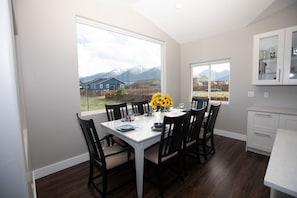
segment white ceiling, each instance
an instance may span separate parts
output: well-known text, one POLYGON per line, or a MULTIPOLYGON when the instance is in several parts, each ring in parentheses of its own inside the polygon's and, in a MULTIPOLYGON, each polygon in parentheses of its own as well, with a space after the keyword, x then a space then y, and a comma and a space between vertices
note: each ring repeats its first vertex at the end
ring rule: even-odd
POLYGON ((130 6, 178 42, 182 44, 195 40, 231 31, 239 28, 244 27, 253 22, 259 20, 276 12, 297 2, 296 0, 97 0, 102 2, 123 5, 130 6), (182 3, 182 9, 176 9, 176 3, 182 3))

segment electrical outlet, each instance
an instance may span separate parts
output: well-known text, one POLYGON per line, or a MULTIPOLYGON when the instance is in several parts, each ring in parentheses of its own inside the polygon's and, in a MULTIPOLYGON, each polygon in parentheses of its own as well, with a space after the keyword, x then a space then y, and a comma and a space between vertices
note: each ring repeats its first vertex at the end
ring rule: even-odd
POLYGON ((264 92, 264 98, 269 98, 269 92, 264 92))
POLYGON ((254 91, 248 91, 248 97, 254 97, 254 91))

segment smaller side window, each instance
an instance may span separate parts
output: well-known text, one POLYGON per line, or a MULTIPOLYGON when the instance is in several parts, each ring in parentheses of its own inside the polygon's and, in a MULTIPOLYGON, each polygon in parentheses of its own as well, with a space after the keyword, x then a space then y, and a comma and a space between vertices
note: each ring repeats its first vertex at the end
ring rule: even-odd
POLYGON ((192 82, 192 88, 191 92, 193 97, 208 97, 212 101, 219 101, 225 103, 229 103, 230 97, 229 87, 230 81, 230 60, 213 61, 201 63, 195 63, 191 64, 192 82))

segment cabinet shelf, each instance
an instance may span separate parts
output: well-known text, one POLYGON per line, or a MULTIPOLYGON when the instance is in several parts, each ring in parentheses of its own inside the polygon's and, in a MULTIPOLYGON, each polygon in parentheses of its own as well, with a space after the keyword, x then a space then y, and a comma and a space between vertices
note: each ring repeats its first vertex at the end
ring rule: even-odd
POLYGON ((260 59, 261 62, 270 63, 276 63, 277 62, 277 58, 272 58, 270 59, 260 59))

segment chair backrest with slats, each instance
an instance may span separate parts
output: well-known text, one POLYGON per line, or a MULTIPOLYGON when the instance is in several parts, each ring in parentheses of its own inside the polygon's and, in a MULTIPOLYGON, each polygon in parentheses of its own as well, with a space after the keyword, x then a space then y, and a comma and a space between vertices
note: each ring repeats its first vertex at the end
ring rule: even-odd
POLYGON ((128 112, 127 107, 127 103, 119 103, 121 104, 109 105, 105 104, 106 111, 107 115, 108 121, 117 120, 123 118, 125 118, 127 116, 128 112))
POLYGON ((214 128, 216 121, 217 117, 221 104, 221 103, 217 105, 212 104, 210 107, 210 109, 208 113, 208 116, 207 121, 204 127, 204 136, 208 135, 209 134, 213 135, 214 128))
POLYGON ((209 100, 209 98, 193 97, 192 98, 192 108, 196 109, 200 109, 206 107, 206 109, 208 108, 209 100))
POLYGON ((181 147, 184 136, 185 129, 188 122, 187 120, 189 115, 189 113, 180 116, 174 117, 168 117, 166 116, 164 117, 163 126, 159 148, 158 163, 162 163, 162 160, 165 159, 171 155, 175 153, 177 153, 181 151, 181 147))
POLYGON ((131 102, 131 105, 134 113, 137 114, 141 114, 141 115, 145 113, 149 112, 149 101, 147 100, 143 100, 145 101, 135 101, 131 102))
POLYGON ((199 137, 200 130, 202 126, 203 123, 206 110, 207 110, 205 106, 205 108, 199 109, 191 109, 187 133, 185 137, 184 144, 185 147, 187 143, 194 141, 198 141, 199 137))
POLYGON ((84 120, 80 118, 78 114, 76 114, 80 125, 84 136, 85 138, 89 153, 90 159, 90 160, 94 160, 98 162, 97 164, 101 166, 100 168, 105 169, 106 167, 106 163, 103 150, 101 146, 100 140, 97 133, 94 123, 92 119, 88 120, 84 120))

